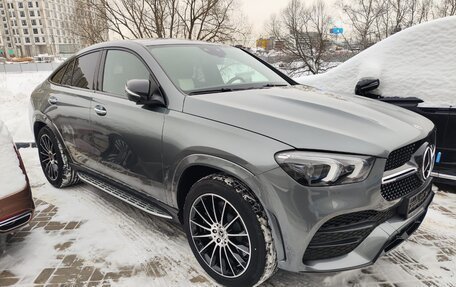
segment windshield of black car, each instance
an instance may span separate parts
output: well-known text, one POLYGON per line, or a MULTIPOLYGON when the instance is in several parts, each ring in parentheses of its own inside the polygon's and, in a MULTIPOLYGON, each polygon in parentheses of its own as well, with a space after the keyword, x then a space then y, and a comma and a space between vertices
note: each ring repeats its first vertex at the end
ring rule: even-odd
POLYGON ((199 44, 192 45, 164 45, 148 46, 149 51, 158 62, 170 79, 179 89, 188 94, 195 94, 215 92, 220 92, 276 86, 284 86, 289 85, 281 76, 247 53, 237 48, 226 46, 199 44))

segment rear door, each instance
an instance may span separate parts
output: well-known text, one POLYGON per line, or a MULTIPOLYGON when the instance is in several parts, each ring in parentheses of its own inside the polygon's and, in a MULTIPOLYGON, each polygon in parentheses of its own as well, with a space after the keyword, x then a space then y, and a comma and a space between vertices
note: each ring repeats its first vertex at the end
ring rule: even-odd
POLYGON ((100 50, 82 55, 76 57, 58 71, 51 79, 51 91, 48 101, 50 106, 46 113, 50 117, 60 133, 64 142, 73 161, 75 163, 91 166, 90 161, 91 147, 90 143, 91 131, 90 112, 91 102, 94 91, 94 80, 101 54, 100 50))
POLYGON ((161 155, 162 147, 162 129, 167 108, 150 108, 140 105, 128 100, 125 91, 126 81, 133 79, 148 79, 154 82, 154 77, 148 67, 140 57, 132 51, 123 49, 112 49, 104 52, 99 78, 99 85, 98 90, 94 95, 90 112, 92 121, 94 154, 93 158, 98 162, 97 172, 142 193, 152 196, 161 201, 167 201, 163 189, 162 159, 161 155))

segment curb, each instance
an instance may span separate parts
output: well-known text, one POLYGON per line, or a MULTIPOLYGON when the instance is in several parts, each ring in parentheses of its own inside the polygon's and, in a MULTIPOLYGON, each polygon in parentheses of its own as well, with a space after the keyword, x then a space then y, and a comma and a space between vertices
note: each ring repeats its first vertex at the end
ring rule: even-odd
POLYGON ((26 148, 36 148, 36 143, 34 142, 15 142, 15 145, 17 149, 26 148))

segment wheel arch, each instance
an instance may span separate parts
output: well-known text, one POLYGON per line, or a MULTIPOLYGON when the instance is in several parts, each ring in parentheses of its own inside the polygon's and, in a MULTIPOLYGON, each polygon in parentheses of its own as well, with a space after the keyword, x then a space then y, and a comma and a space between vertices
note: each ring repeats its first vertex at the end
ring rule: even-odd
POLYGON ((253 190, 257 188, 252 188, 251 183, 246 182, 249 178, 252 179, 255 175, 243 167, 237 164, 222 158, 210 155, 200 154, 192 154, 182 159, 175 169, 171 181, 171 192, 172 196, 171 200, 172 204, 179 209, 179 214, 181 214, 186 195, 187 195, 192 185, 200 179, 210 174, 217 173, 225 173, 243 182, 253 190))
POLYGON ((38 141, 38 135, 41 129, 45 127, 49 128, 54 134, 62 146, 63 149, 69 154, 62 136, 60 132, 57 128, 47 116, 42 114, 35 114, 35 119, 33 123, 33 134, 35 139, 35 143, 38 144, 37 139, 38 141))
POLYGON ((192 154, 180 161, 171 179, 171 185, 172 203, 178 210, 178 217, 180 222, 183 223, 182 212, 186 197, 192 185, 202 178, 210 174, 217 173, 224 173, 235 178, 245 184, 254 194, 265 211, 268 217, 268 222, 271 227, 279 261, 285 259, 284 246, 279 223, 276 217, 265 203, 261 194, 261 184, 255 175, 250 171, 238 164, 222 158, 210 155, 200 154, 192 154))
POLYGON ((33 125, 33 132, 35 140, 35 142, 37 142, 38 136, 39 133, 41 129, 47 126, 47 124, 41 121, 35 121, 33 125))
POLYGON ((48 116, 47 116, 40 111, 35 111, 33 117, 33 130, 35 138, 35 141, 39 132, 43 127, 47 127, 51 129, 53 133, 57 135, 61 140, 61 136, 57 129, 48 116))

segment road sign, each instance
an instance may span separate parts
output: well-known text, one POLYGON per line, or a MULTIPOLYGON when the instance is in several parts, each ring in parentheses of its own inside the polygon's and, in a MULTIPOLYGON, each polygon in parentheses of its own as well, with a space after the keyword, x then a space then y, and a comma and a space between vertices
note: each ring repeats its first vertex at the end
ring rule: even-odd
POLYGON ((343 28, 337 27, 332 28, 330 29, 330 33, 336 35, 343 34, 343 28))

